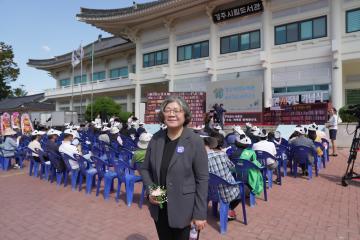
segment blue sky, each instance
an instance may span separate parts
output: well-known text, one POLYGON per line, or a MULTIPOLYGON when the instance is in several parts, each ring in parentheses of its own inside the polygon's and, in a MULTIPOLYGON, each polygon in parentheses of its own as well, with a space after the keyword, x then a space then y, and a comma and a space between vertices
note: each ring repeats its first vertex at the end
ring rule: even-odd
MULTIPOLYGON (((12 46, 15 54, 15 61, 20 69, 20 74, 17 81, 11 84, 14 88, 23 84, 29 93, 38 93, 46 89, 56 87, 55 80, 44 71, 26 66, 28 59, 46 59, 69 52, 78 47, 81 42, 85 45, 96 40, 100 33, 104 38, 110 35, 88 24, 76 20, 76 14, 80 12, 80 7, 106 9, 127 7, 132 5, 133 0, 31 0, 0 0, 0 40, 12 46)), ((137 3, 149 2, 149 0, 136 0, 137 3)))

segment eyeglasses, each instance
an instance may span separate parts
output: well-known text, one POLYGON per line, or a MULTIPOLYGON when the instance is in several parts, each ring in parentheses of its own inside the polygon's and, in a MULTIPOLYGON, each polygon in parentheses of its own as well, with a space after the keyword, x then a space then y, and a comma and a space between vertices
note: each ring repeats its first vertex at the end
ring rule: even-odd
POLYGON ((183 110, 177 109, 164 109, 163 113, 164 112, 166 114, 170 114, 172 111, 174 114, 178 114, 182 112, 183 112, 183 110))

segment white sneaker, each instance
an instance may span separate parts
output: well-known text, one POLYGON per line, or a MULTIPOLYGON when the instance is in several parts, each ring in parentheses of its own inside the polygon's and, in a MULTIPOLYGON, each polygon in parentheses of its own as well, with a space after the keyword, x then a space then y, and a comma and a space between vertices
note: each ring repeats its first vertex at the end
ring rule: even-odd
POLYGON ((14 167, 12 168, 18 169, 21 167, 17 164, 14 164, 14 167))

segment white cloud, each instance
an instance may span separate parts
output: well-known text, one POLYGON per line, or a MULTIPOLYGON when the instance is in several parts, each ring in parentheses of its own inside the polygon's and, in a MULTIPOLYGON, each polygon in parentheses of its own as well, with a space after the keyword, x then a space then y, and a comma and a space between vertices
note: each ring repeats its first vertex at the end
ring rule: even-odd
POLYGON ((51 51, 50 47, 46 45, 43 45, 42 48, 44 51, 49 52, 51 51))

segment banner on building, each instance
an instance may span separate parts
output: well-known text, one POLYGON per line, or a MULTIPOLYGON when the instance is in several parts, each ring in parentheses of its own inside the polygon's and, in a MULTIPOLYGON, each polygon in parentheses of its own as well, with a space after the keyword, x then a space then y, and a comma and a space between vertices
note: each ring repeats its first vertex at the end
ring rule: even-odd
POLYGON ((159 123, 158 114, 160 110, 160 106, 164 99, 168 96, 173 95, 182 97, 189 105, 192 116, 192 120, 189 126, 196 126, 203 125, 204 121, 205 108, 206 94, 205 92, 154 92, 152 93, 148 93, 146 106, 145 113, 145 123, 150 124, 154 124, 159 123))
POLYGON ((212 82, 208 84, 207 88, 206 105, 207 111, 210 111, 216 103, 220 104, 224 104, 224 109, 228 112, 239 113, 243 113, 262 112, 262 82, 255 79, 240 79, 236 80, 228 80, 212 82))
POLYGON ((213 13, 213 19, 214 23, 217 23, 235 18, 242 17, 253 14, 257 13, 262 12, 264 8, 263 9, 262 1, 257 1, 255 2, 249 3, 245 5, 242 5, 222 10, 216 11, 218 12, 213 13))

